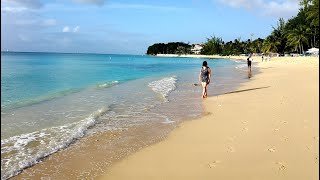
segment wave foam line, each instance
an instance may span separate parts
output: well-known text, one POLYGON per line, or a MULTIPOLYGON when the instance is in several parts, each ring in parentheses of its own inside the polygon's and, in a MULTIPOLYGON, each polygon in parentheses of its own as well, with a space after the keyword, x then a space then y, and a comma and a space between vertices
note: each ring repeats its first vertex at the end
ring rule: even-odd
POLYGON ((175 85, 177 80, 175 76, 171 76, 173 77, 167 77, 157 81, 154 81, 148 84, 149 87, 155 92, 161 94, 167 101, 166 97, 170 94, 169 93, 176 89, 176 85, 175 85))
POLYGON ((16 175, 22 172, 22 170, 40 162, 43 158, 48 156, 58 151, 67 147, 76 140, 84 136, 86 131, 97 123, 97 119, 102 116, 108 112, 108 108, 103 108, 96 111, 88 117, 78 122, 69 124, 62 126, 49 128, 34 132, 11 137, 6 139, 1 140, 1 179, 7 179, 16 175), (40 144, 36 147, 32 147, 32 143, 40 144))
POLYGON ((97 85, 98 88, 108 88, 116 85, 119 84, 119 81, 113 81, 109 82, 103 83, 97 85))

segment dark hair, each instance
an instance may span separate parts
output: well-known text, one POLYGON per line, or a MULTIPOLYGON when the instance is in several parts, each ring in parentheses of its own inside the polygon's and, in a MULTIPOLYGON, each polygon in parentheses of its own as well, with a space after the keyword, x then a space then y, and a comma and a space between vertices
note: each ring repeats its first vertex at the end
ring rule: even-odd
POLYGON ((204 60, 202 66, 206 66, 207 68, 207 62, 205 61, 204 60))

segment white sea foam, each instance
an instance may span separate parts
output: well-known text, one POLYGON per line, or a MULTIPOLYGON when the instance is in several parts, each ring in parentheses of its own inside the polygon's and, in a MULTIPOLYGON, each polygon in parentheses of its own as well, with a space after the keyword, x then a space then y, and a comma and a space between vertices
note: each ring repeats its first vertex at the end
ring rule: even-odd
POLYGON ((148 86, 155 92, 160 94, 166 99, 170 92, 176 89, 176 85, 175 85, 177 80, 175 76, 171 77, 167 77, 160 80, 151 82, 148 86))
POLYGON ((245 64, 241 64, 234 67, 237 69, 242 69, 246 68, 247 65, 245 64))
POLYGON ((24 169, 33 165, 39 162, 43 158, 49 155, 69 146, 73 142, 77 139, 82 137, 88 129, 90 127, 97 123, 98 118, 107 113, 108 108, 103 108, 93 113, 88 117, 78 122, 67 124, 62 126, 49 128, 34 132, 11 137, 6 139, 1 140, 1 179, 7 179, 20 173, 24 169))
POLYGON ((98 88, 106 88, 111 87, 115 85, 119 84, 119 81, 113 81, 109 82, 100 84, 97 85, 98 88))
POLYGON ((161 123, 168 124, 176 122, 171 120, 167 117, 164 119, 166 120, 161 123))

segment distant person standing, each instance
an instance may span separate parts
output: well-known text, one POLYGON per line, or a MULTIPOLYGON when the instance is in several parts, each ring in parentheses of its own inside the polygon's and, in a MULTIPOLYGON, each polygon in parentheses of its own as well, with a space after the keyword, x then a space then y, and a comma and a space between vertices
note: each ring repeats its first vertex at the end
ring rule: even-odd
POLYGON ((264 59, 264 55, 262 55, 262 63, 264 59))
POLYGON ((248 71, 248 78, 252 77, 251 76, 251 66, 253 59, 251 58, 251 54, 247 59, 248 71))
POLYGON ((203 89, 202 98, 207 98, 207 85, 209 85, 211 76, 211 70, 208 66, 206 61, 203 61, 202 67, 200 71, 199 77, 199 81, 201 82, 203 89))

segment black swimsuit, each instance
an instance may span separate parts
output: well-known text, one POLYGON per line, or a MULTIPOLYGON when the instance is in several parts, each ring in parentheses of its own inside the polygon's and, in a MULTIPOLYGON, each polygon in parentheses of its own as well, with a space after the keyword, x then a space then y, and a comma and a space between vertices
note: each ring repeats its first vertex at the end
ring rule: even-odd
POLYGON ((247 62, 248 66, 251 66, 251 60, 250 62, 249 58, 247 58, 247 62))

